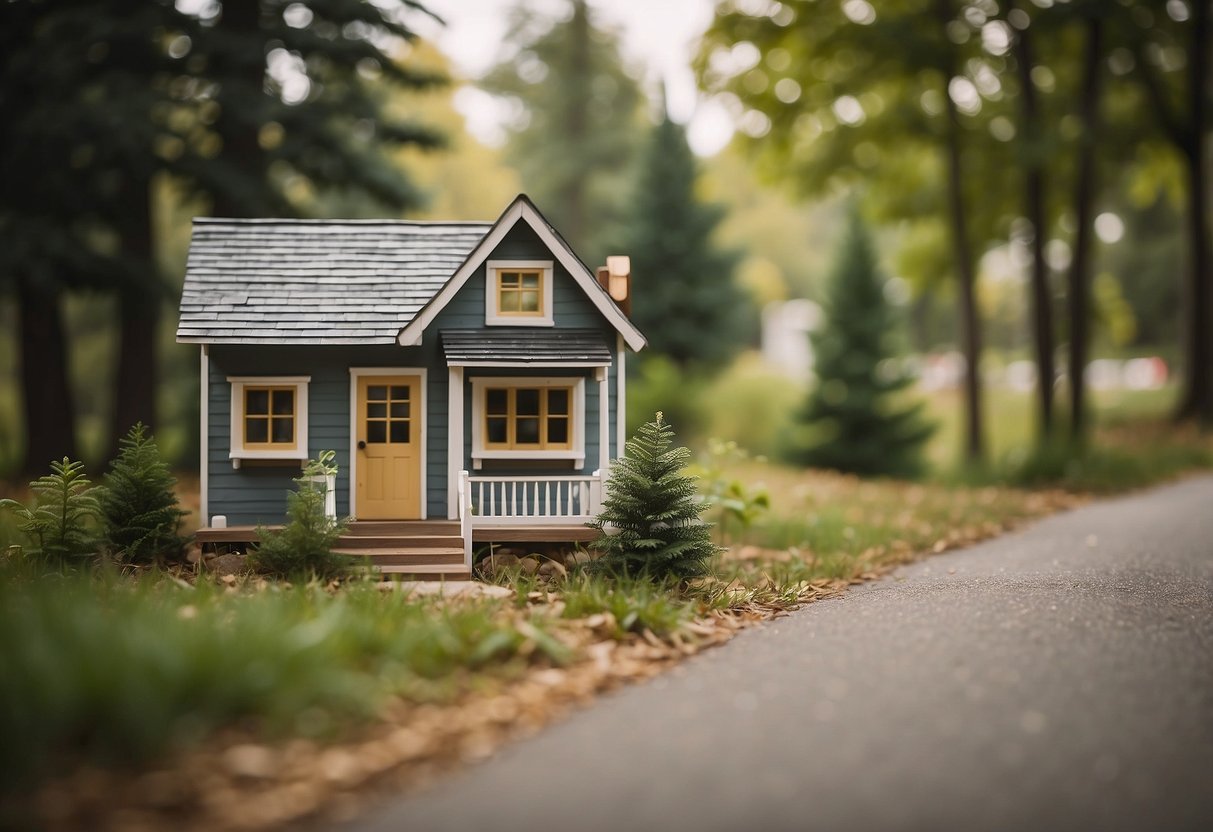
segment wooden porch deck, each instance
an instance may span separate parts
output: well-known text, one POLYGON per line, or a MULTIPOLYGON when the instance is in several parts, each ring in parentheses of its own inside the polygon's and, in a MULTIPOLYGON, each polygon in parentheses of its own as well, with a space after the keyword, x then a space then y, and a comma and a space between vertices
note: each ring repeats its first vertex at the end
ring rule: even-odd
MULTIPOLYGON (((339 540, 335 552, 368 559, 372 569, 384 575, 415 580, 469 580, 471 575, 459 521, 353 521, 339 540)), ((598 531, 580 524, 563 524, 524 525, 516 524, 475 525, 472 529, 472 543, 583 543, 597 538, 598 531)), ((258 542, 258 525, 235 525, 224 528, 199 528, 194 535, 201 545, 249 544, 258 542)), ((260 527, 273 530, 281 529, 279 525, 260 527)))

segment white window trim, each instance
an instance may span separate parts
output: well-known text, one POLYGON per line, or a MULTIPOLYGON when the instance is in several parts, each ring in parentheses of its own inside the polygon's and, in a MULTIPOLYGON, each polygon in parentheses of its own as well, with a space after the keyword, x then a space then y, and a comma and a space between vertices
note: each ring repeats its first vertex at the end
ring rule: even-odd
POLYGON ((554 326, 554 319, 552 306, 553 290, 553 260, 489 260, 486 264, 486 311, 485 322, 487 326, 554 326), (542 294, 541 303, 542 315, 502 315, 499 310, 499 272, 511 270, 541 270, 542 294))
POLYGON ((349 412, 349 491, 348 495, 349 509, 348 515, 351 520, 356 520, 357 475, 357 437, 359 416, 357 407, 358 381, 361 376, 417 376, 420 380, 420 407, 419 438, 420 458, 419 462, 420 520, 428 520, 428 503, 429 499, 427 478, 428 434, 427 430, 428 412, 428 380, 427 369, 423 367, 350 367, 349 412))
POLYGON ((563 377, 475 377, 470 380, 472 388, 472 452, 473 468, 480 469, 485 459, 542 460, 572 459, 578 469, 585 466, 585 377, 567 376, 563 377), (498 386, 544 388, 572 386, 572 440, 570 449, 552 450, 491 450, 485 448, 484 425, 485 389, 498 386))
POLYGON ((303 463, 309 459, 308 440, 308 387, 311 376, 227 376, 231 388, 230 399, 231 425, 229 455, 234 468, 239 468, 242 460, 291 460, 303 463), (288 450, 248 449, 244 448, 244 394, 246 386, 295 387, 295 425, 296 447, 288 450))

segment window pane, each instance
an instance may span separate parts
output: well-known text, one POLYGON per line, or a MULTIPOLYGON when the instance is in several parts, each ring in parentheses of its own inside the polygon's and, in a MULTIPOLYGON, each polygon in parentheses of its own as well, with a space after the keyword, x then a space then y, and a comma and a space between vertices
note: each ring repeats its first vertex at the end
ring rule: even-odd
POLYGON ((408 418, 410 414, 410 404, 406 401, 404 402, 393 402, 391 405, 391 416, 394 418, 408 418))
POLYGON ((292 444, 294 441, 294 420, 290 417, 279 417, 272 420, 272 443, 292 444))
POLYGON ((272 413, 276 415, 293 415, 294 411, 294 390, 276 390, 272 392, 272 413))
POLYGON ((391 399, 395 401, 408 401, 410 397, 409 394, 409 387, 407 386, 392 386, 390 389, 391 399))
POLYGON ((487 413, 492 414, 506 414, 508 409, 508 391, 504 389, 488 389, 486 393, 487 413))
POLYGON ((246 399, 245 413, 248 415, 261 415, 268 414, 269 410, 269 391, 265 389, 246 389, 245 393, 246 399))
POLYGON ((268 419, 262 418, 249 418, 245 420, 245 443, 250 444, 267 442, 269 438, 269 426, 268 419))
POLYGON ((548 391, 548 414, 568 414, 569 392, 564 389, 552 389, 548 391))
POLYGON ((367 442, 377 444, 386 442, 387 434, 387 427, 386 422, 380 421, 367 421, 367 442))
POLYGON ((407 444, 409 441, 409 429, 410 423, 407 421, 392 421, 390 424, 390 441, 393 443, 407 444))
POLYGON ((539 276, 537 272, 523 275, 521 283, 523 288, 532 289, 538 289, 539 285, 539 276))
POLYGON ((519 293, 515 291, 504 291, 500 293, 499 306, 499 311, 504 312, 516 312, 520 311, 519 300, 519 293))
POLYGON ((367 405, 367 411, 366 416, 369 418, 386 418, 387 414, 387 404, 383 402, 369 402, 367 405))
POLYGON ((537 389, 518 389, 516 392, 516 399, 515 410, 518 415, 539 415, 540 411, 540 391, 537 389))
POLYGON ((500 286, 503 288, 517 288, 521 283, 522 274, 515 272, 502 272, 500 278, 500 286))
POLYGON ((374 401, 385 401, 387 398, 387 387, 382 385, 372 385, 367 387, 367 399, 374 401))
POLYGON ((529 312, 539 312, 539 296, 537 291, 529 290, 525 290, 520 293, 520 311, 529 312))
POLYGON ((567 444, 569 440, 568 433, 568 422, 567 418, 559 417, 561 418, 549 418, 548 422, 547 441, 551 444, 567 444))
POLYGON ((540 440, 540 435, 539 431, 540 423, 538 418, 529 418, 519 418, 516 423, 516 444, 538 444, 540 440))
POLYGON ((491 418, 487 419, 487 442, 495 444, 505 443, 508 441, 507 426, 507 419, 504 417, 491 418))

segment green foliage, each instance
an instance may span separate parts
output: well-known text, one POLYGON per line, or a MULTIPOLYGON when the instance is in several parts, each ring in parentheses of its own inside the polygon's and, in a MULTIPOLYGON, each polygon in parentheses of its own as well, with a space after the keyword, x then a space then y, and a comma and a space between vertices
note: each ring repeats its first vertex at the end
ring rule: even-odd
POLYGON ((608 480, 602 511, 591 525, 605 534, 591 546, 602 552, 602 557, 594 562, 596 567, 661 580, 668 577, 685 578, 708 574, 711 559, 718 551, 711 541, 711 526, 700 518, 707 507, 697 499, 697 486, 694 478, 684 475, 682 470, 690 460, 690 451, 684 447, 671 448, 673 432, 659 411, 654 421, 645 423, 627 444, 624 456, 615 463, 608 480))
POLYGON ((633 276, 631 308, 633 321, 645 333, 651 353, 667 356, 682 367, 695 363, 717 368, 737 353, 744 337, 747 320, 753 318, 746 296, 735 281, 738 253, 721 249, 714 243, 714 233, 724 214, 722 206, 705 204, 696 199, 697 163, 687 143, 685 129, 666 115, 653 130, 642 156, 625 228, 616 249, 631 255, 633 276))
POLYGON ((158 563, 179 558, 187 540, 178 533, 181 520, 186 514, 180 507, 174 488, 176 482, 162 458, 153 437, 142 423, 137 423, 120 442, 120 452, 103 480, 104 489, 99 502, 107 540, 114 555, 123 561, 141 564, 158 563))
POLYGON ((85 475, 83 463, 65 459, 51 463, 52 473, 30 483, 35 502, 32 508, 7 499, 0 502, 0 508, 12 509, 18 518, 18 528, 30 539, 31 545, 24 551, 30 556, 56 566, 64 566, 93 558, 97 554, 98 538, 95 525, 101 513, 96 491, 85 475))
POLYGON ((583 571, 561 584, 559 597, 564 603, 562 617, 569 619, 585 618, 595 614, 610 613, 614 623, 613 637, 621 640, 629 633, 641 633, 647 630, 658 636, 665 636, 675 631, 694 617, 697 608, 680 595, 677 580, 667 578, 655 582, 644 577, 618 575, 609 577, 583 571))
POLYGON ((790 437, 786 456, 801 464, 867 475, 913 476, 922 472, 922 447, 935 428, 922 420, 922 405, 902 406, 900 393, 913 381, 907 376, 890 369, 894 352, 891 338, 898 325, 895 311, 886 299, 872 244, 858 212, 854 212, 828 287, 824 327, 813 335, 817 384, 811 391, 805 407, 798 415, 803 429, 790 437))
POLYGON ((66 761, 90 760, 105 765, 140 763, 205 738, 225 726, 251 720, 272 735, 330 738, 360 720, 373 720, 389 695, 417 703, 448 702, 468 690, 470 672, 478 684, 512 675, 530 663, 558 663, 568 658, 567 650, 545 633, 544 621, 500 616, 501 602, 480 601, 449 604, 434 598, 412 598, 402 592, 384 593, 370 583, 349 583, 334 595, 314 583, 231 595, 206 582, 187 590, 166 582, 71 577, 50 581, 14 564, 0 565, 0 655, 0 794, 18 788, 66 761))
POLYGON ((728 470, 749 458, 749 453, 735 442, 712 438, 693 471, 713 513, 723 542, 729 542, 731 527, 736 527, 739 534, 744 534, 758 520, 767 514, 770 508, 770 495, 762 483, 750 484, 728 470))
POLYGON ((259 545, 250 555, 250 565, 263 572, 284 577, 317 576, 335 576, 346 572, 351 562, 350 558, 335 554, 333 550, 346 525, 325 515, 325 503, 328 477, 335 476, 337 469, 334 463, 335 451, 322 451, 317 459, 308 461, 300 477, 296 479, 297 490, 288 494, 287 524, 280 530, 258 529, 259 545))
POLYGON ((623 67, 618 34, 595 25, 585 0, 568 0, 563 17, 554 18, 517 6, 506 40, 516 50, 479 81, 482 89, 510 100, 516 117, 511 124, 506 158, 519 170, 524 188, 542 210, 557 223, 562 234, 588 263, 601 263, 611 231, 628 212, 626 178, 619 174, 630 166, 637 149, 643 97, 636 79, 623 67))

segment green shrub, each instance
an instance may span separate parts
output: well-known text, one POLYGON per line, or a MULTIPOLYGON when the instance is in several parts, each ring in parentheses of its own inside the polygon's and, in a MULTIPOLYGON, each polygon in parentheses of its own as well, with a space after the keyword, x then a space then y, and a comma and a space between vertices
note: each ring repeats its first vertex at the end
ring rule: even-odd
POLYGON ((0 501, 0 507, 13 510, 18 520, 18 527, 32 542, 25 550, 28 556, 60 566, 96 557, 99 542, 96 527, 99 516, 98 492, 84 474, 83 462, 74 462, 65 456, 62 462, 51 462, 52 473, 29 483, 35 497, 32 509, 9 499, 0 501))
POLYGON ((99 501, 107 539, 112 553, 118 558, 129 563, 148 564, 180 559, 187 539, 178 534, 180 523, 185 513, 180 507, 174 490, 175 480, 162 458, 154 439, 143 424, 139 422, 120 441, 120 452, 103 481, 104 488, 99 501))
POLYGON ((334 451, 323 451, 316 460, 309 461, 300 477, 296 479, 297 490, 288 494, 288 521, 282 530, 257 529, 260 543, 250 556, 250 564, 261 572, 283 577, 295 577, 313 575, 328 577, 342 574, 348 570, 352 559, 334 553, 333 549, 345 528, 345 523, 328 517, 325 512, 326 478, 337 474, 334 451))
POLYGON ((626 445, 625 454, 612 468, 601 513, 591 525, 605 534, 591 546, 603 553, 593 567, 634 575, 644 575, 659 580, 669 577, 688 578, 707 574, 711 560, 718 550, 711 540, 711 525, 700 519, 707 506, 697 499, 696 479, 681 473, 691 457, 686 447, 671 448, 673 432, 659 411, 655 421, 646 423, 626 445))

